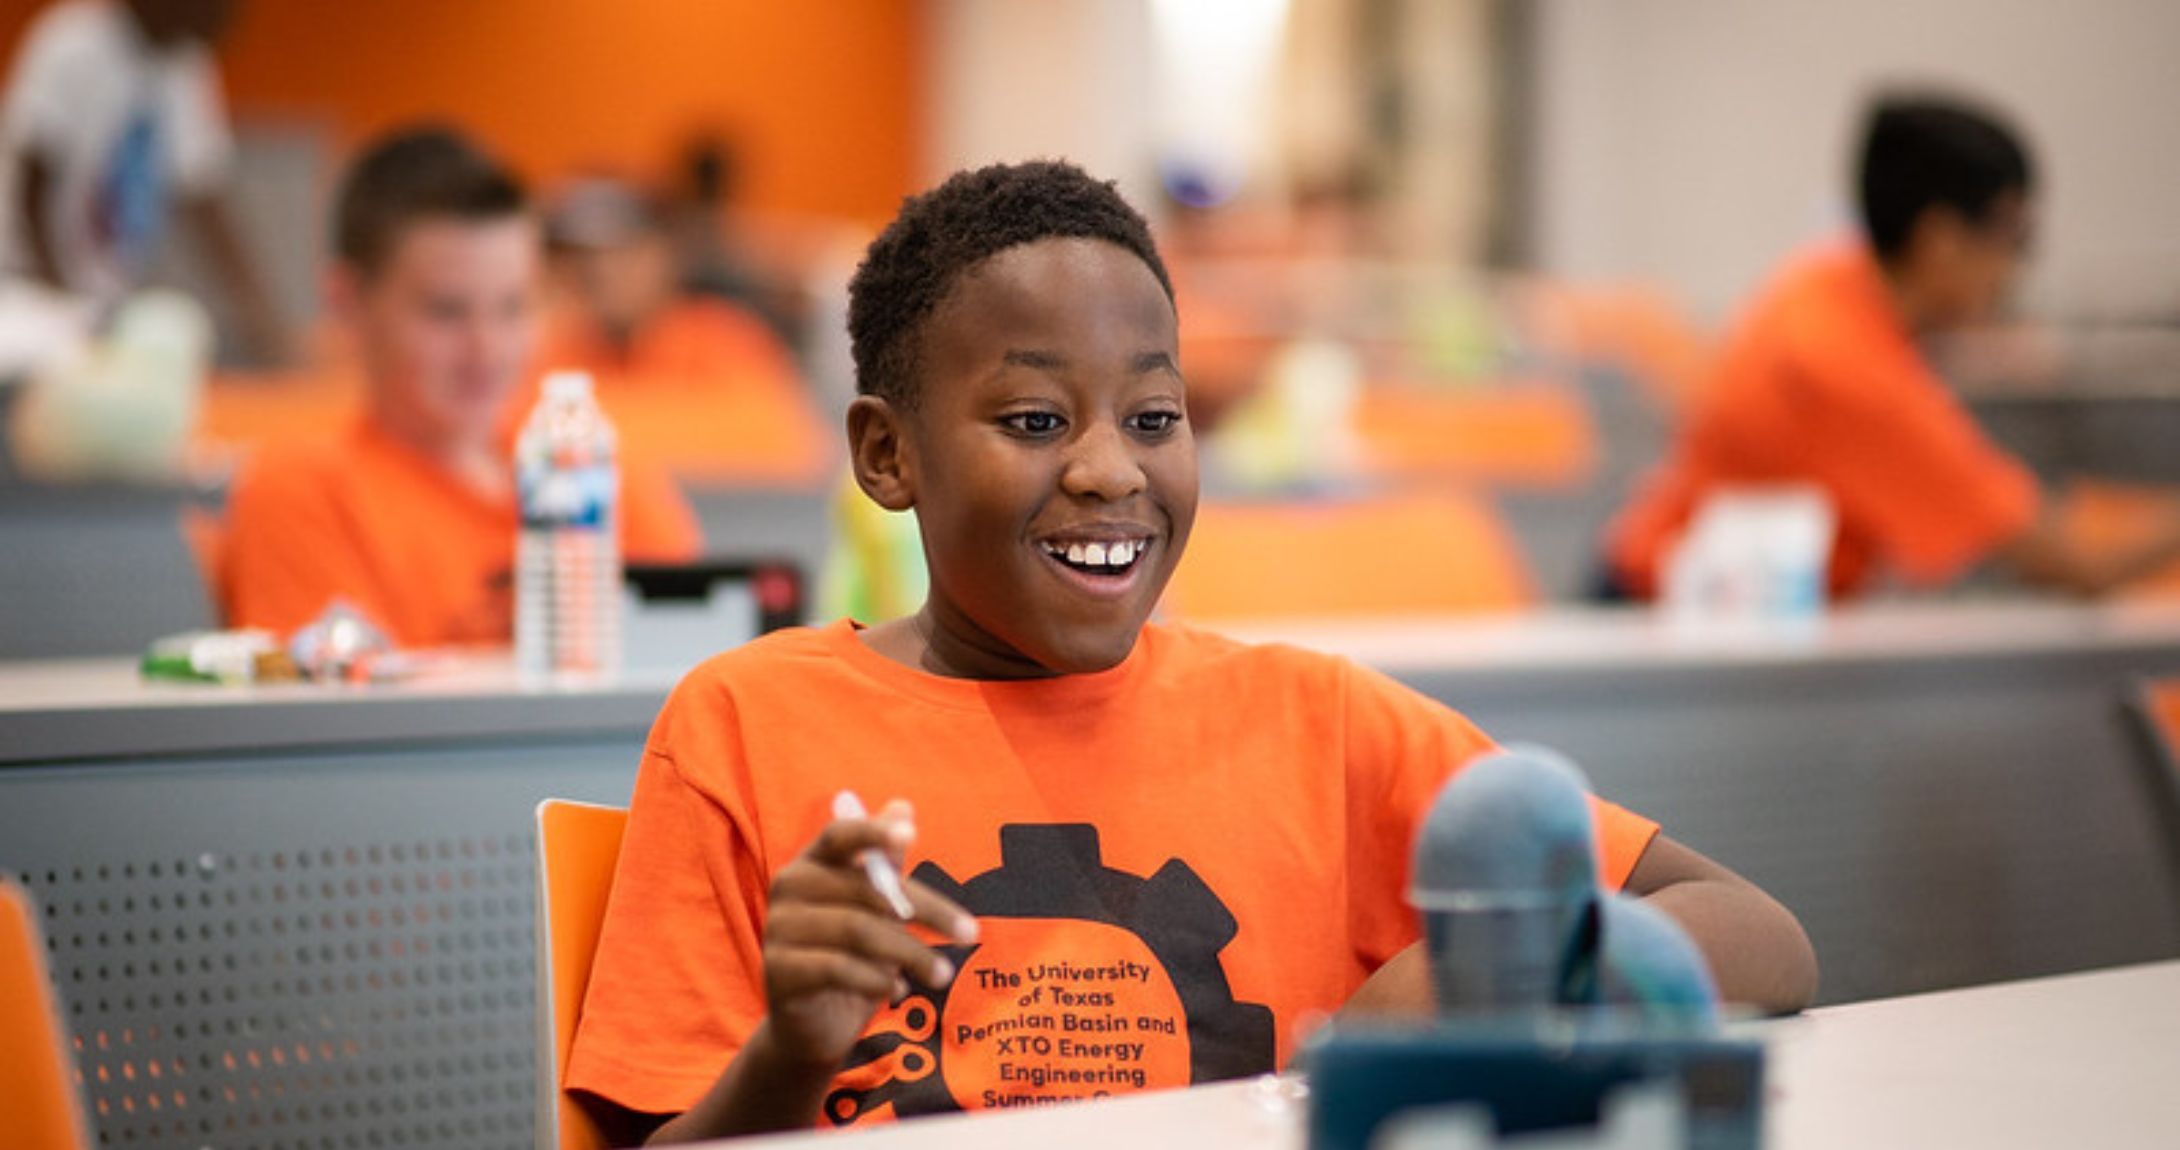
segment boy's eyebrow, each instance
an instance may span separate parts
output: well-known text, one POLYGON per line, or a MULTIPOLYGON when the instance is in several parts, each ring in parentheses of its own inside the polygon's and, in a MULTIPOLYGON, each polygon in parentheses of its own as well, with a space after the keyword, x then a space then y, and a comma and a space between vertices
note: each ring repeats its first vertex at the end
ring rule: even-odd
POLYGON ((1131 373, 1139 375, 1160 371, 1164 371, 1177 374, 1178 370, 1170 354, 1162 349, 1138 353, 1131 362, 1131 373))
POLYGON ((1010 366, 1019 366, 1042 370, 1057 370, 1065 368, 1067 364, 1065 357, 1053 352, 1039 350, 1011 349, 1004 354, 1002 362, 1010 366))
MULTIPOLYGON (((1065 356, 1050 351, 1029 349, 1010 349, 1003 354, 1002 361, 1004 365, 1051 371, 1065 370, 1069 362, 1065 356)), ((1150 350, 1137 353, 1130 361, 1130 374, 1141 375, 1161 371, 1177 373, 1178 369, 1170 353, 1163 350, 1150 350)))

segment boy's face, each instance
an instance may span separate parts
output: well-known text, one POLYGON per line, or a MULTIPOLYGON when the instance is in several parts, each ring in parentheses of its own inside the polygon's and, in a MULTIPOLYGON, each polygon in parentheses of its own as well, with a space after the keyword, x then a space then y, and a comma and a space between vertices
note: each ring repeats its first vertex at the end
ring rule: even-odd
POLYGON ((1935 319, 1940 326, 1975 324, 1991 318, 2009 293, 2025 259, 2032 230, 2031 206, 2025 196, 2010 192, 1998 198, 1981 219, 1970 219, 1957 213, 1943 212, 1927 230, 1925 266, 1931 269, 1938 311, 1935 319))
POLYGON ((536 340, 538 237, 531 219, 515 216, 497 220, 427 219, 408 226, 375 273, 348 269, 336 294, 354 329, 378 411, 415 435, 441 445, 481 444, 497 433, 505 405, 527 369, 536 340))
POLYGON ((1092 672, 1124 660, 1179 560, 1197 508, 1197 460, 1179 367, 1173 306, 1145 262, 1123 248, 1091 239, 1049 239, 1005 250, 962 276, 926 322, 921 334, 920 403, 903 418, 902 468, 919 522, 932 581, 926 623, 948 633, 934 638, 989 658, 986 667, 1028 674, 1092 672))

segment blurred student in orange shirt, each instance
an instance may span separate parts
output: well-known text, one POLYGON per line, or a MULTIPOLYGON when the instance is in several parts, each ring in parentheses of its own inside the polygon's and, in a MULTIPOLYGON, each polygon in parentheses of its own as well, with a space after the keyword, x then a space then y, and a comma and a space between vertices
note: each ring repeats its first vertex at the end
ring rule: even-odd
POLYGON ((545 219, 555 296, 543 362, 592 372, 605 394, 634 387, 695 386, 707 389, 798 388, 799 377, 790 353, 761 317, 721 298, 680 295, 676 254, 660 207, 632 186, 613 179, 594 177, 572 182, 551 203, 545 219))
MULTIPOLYGON (((244 469, 231 498, 220 567, 224 613, 229 624, 287 632, 313 619, 336 597, 351 602, 405 646, 509 642, 512 631, 512 570, 518 521, 509 432, 521 415, 509 407, 527 381, 536 348, 540 248, 538 230, 519 182, 467 140, 449 131, 425 128, 391 135, 355 162, 339 194, 334 225, 336 263, 328 282, 328 306, 353 333, 366 378, 366 413, 349 434, 330 445, 269 448, 244 469)), ((620 514, 624 555, 635 561, 682 561, 695 557, 701 545, 694 515, 665 476, 624 461, 620 514)))
POLYGON ((2161 528, 2134 547, 2090 551, 2070 541, 2027 468, 1991 443, 1925 360, 1917 340, 1989 318, 2013 282, 2032 235, 2034 181, 2030 159, 2015 133, 1988 112, 1943 98, 1905 97, 1880 100, 1868 120, 1858 173, 1863 235, 1795 258, 1763 292, 1726 339, 1704 398, 1664 462, 1608 531, 1603 592, 1610 598, 1657 596, 1663 565, 1692 516, 1710 494, 1726 486, 1814 484, 1829 494, 1837 522, 1829 579, 1833 594, 1854 594, 1884 575, 1915 585, 1942 585, 1980 562, 1995 560, 2028 581, 2086 594, 2100 593, 2180 556, 2180 501, 2166 507, 2161 528))

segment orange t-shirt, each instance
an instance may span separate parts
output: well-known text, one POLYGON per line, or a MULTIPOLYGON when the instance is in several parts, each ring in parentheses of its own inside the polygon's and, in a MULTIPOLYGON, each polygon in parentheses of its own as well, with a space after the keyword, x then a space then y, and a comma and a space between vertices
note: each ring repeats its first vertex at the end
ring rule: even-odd
MULTIPOLYGON (((337 443, 268 449, 242 470, 229 501, 219 566, 223 614, 230 627, 263 627, 284 635, 316 618, 335 597, 347 599, 405 647, 509 643, 512 636, 514 547, 520 519, 513 493, 495 499, 481 494, 365 421, 337 443)), ((623 555, 632 561, 679 562, 697 558, 702 544, 695 517, 665 474, 624 465, 620 510, 623 555)))
POLYGON ((1655 596, 1665 558, 1705 496, 1722 486, 1809 483, 1828 491, 1838 522, 1829 580, 1836 594, 1857 591, 1879 567, 1919 584, 1942 584, 2026 528, 2036 516, 2039 496, 2032 474, 1993 444, 1931 370, 1902 323, 1868 247, 1857 243, 1825 247, 1796 259, 1764 293, 1726 341, 1701 405, 1664 464, 1647 479, 1607 534, 1606 556, 1621 584, 1639 596, 1655 596))
MULTIPOLYGON (((1379 674, 1341 659, 1291 648, 1246 645, 1182 627, 1149 625, 1125 662, 1106 672, 1030 682, 953 681, 906 668, 869 649, 848 622, 776 633, 702 664, 673 692, 648 741, 565 1085, 647 1113, 683 1112, 709 1088, 763 1017, 762 943, 770 880, 826 825, 835 793, 852 788, 873 806, 898 797, 914 802, 919 836, 907 870, 980 917, 980 942, 948 951, 959 973, 948 991, 921 989, 879 1014, 832 1084, 821 1120, 838 1125, 937 1111, 1015 1106, 1231 1078, 1283 1066, 1308 1020, 1339 1007, 1373 970, 1419 937, 1405 894, 1413 834, 1443 779, 1492 743, 1463 717, 1379 674)), ((1621 887, 1655 832, 1656 824, 1599 801, 1600 877, 1621 887)))

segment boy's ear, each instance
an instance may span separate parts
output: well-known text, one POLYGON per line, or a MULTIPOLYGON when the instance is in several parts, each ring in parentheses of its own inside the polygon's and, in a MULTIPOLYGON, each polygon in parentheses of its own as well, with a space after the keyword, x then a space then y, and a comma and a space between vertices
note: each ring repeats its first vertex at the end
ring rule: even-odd
POLYGON ((910 510, 915 504, 915 462, 908 444, 904 413, 882 397, 861 394, 853 401, 845 414, 851 464, 858 486, 879 506, 894 512, 910 510))

